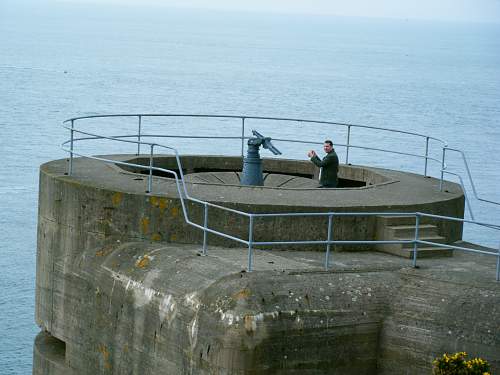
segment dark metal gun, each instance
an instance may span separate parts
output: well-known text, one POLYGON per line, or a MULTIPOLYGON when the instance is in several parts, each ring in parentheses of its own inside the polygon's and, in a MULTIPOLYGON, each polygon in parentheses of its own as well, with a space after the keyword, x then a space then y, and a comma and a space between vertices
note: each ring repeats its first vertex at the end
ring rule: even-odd
POLYGON ((247 155, 243 161, 243 168, 240 183, 241 185, 254 186, 263 186, 263 178, 262 161, 260 157, 259 150, 260 146, 262 146, 270 151, 275 155, 279 155, 283 154, 271 143, 271 137, 265 137, 255 130, 252 130, 253 137, 248 140, 248 146, 247 155))

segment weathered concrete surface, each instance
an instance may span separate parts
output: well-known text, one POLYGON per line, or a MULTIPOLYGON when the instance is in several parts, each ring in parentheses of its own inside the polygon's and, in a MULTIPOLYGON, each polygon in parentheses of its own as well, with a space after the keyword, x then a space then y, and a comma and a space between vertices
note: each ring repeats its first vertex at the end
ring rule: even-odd
MULTIPOLYGON (((444 352, 461 350, 487 358, 496 370, 500 369, 500 288, 494 280, 494 264, 492 257, 457 254, 453 259, 419 261, 421 269, 407 268, 408 261, 382 254, 369 252, 335 253, 334 271, 322 272, 322 254, 307 252, 256 252, 256 272, 246 274, 246 250, 240 249, 210 248, 208 257, 197 256, 197 246, 135 242, 86 251, 75 258, 64 274, 61 264, 55 264, 54 290, 41 290, 38 303, 53 309, 50 322, 39 322, 67 345, 63 364, 78 374, 112 373, 155 374, 191 373, 198 374, 336 373, 347 374, 429 374, 432 359, 444 352)), ((36 364, 44 364, 36 374, 59 374, 56 366, 45 365, 44 344, 38 339, 35 350, 36 364)))
POLYGON ((57 375, 73 375, 74 373, 67 365, 65 361, 65 352, 66 350, 65 343, 50 335, 49 333, 42 331, 36 337, 34 346, 33 365, 33 375, 40 375, 46 374, 57 375))
MULTIPOLYGON (((323 254, 318 252, 279 251, 257 252, 254 273, 241 272, 246 266, 246 252, 237 248, 210 248, 208 257, 197 256, 198 245, 184 245, 177 242, 200 243, 202 234, 184 224, 174 187, 168 179, 156 179, 154 187, 155 195, 144 195, 144 181, 135 180, 138 176, 107 165, 76 159, 74 177, 64 176, 65 161, 57 161, 41 166, 36 294, 36 320, 41 329, 60 341, 52 340, 44 333, 37 339, 34 352, 35 374, 86 373, 174 374, 333 373, 402 373, 428 373, 431 357, 456 348, 484 356, 499 369, 499 286, 494 281, 494 260, 461 256, 443 260, 420 260, 421 270, 408 270, 408 260, 371 252, 335 253, 334 272, 322 272, 323 254), (442 301, 443 293, 467 304, 467 308, 449 315, 450 308, 456 309, 454 302, 442 301), (422 294, 413 280, 419 278, 426 283, 422 294), (480 317, 482 322, 470 322, 470 315, 480 317), (421 326, 429 332, 419 336, 421 326), (451 272, 443 269, 452 264, 451 272)), ((248 209, 287 211, 297 202, 300 209, 352 209, 355 205, 347 199, 356 189, 336 191, 269 189, 237 187, 244 202, 234 202, 238 194, 230 187, 226 190, 197 184, 189 186, 196 197, 248 209), (248 199, 263 196, 265 203, 255 208, 248 199)), ((463 212, 461 191, 440 193, 432 189, 423 205, 416 204, 412 194, 408 207, 429 207, 442 213, 463 212)), ((277 221, 260 227, 260 234, 272 231, 276 236, 319 235, 315 223, 289 227, 277 221)), ((363 238, 370 230, 362 220, 358 226, 341 225, 336 238, 363 238)), ((208 221, 225 229, 244 233, 243 223, 216 213, 208 221)), ((429 188, 435 181, 410 175, 409 179, 429 188)), ((191 206, 192 217, 202 220, 200 207, 191 206)), ((382 189, 383 199, 396 199, 382 189)), ((447 190, 452 191, 455 185, 447 184, 447 190)), ((218 243, 211 237, 210 244, 218 243)))

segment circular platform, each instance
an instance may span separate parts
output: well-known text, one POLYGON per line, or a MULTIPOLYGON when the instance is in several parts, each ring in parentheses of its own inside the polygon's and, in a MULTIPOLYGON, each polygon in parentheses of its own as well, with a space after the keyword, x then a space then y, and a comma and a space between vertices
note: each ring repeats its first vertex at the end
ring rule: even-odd
MULTIPOLYGON (((349 165, 340 165, 339 176, 345 187, 330 189, 317 189, 314 177, 318 170, 308 161, 277 159, 264 159, 263 171, 279 182, 289 178, 289 184, 282 186, 253 187, 207 180, 209 176, 234 174, 232 182, 236 182, 235 172, 241 168, 242 158, 217 156, 183 156, 181 160, 186 179, 187 192, 194 198, 250 213, 317 212, 422 212, 457 217, 463 217, 464 198, 461 188, 454 183, 446 182, 444 191, 439 192, 439 180, 414 174, 397 171, 349 165)), ((96 189, 87 193, 94 197, 90 204, 96 206, 96 211, 101 211, 102 207, 111 206, 112 210, 105 212, 104 216, 113 218, 113 225, 106 229, 117 234, 131 230, 124 225, 137 225, 134 234, 156 240, 199 244, 202 240, 202 231, 186 223, 174 178, 164 176, 154 176, 151 194, 147 192, 147 176, 140 173, 140 169, 88 159, 74 159, 74 174, 70 177, 64 177, 67 167, 67 160, 53 161, 42 166, 42 174, 51 175, 57 180, 64 180, 72 190, 76 186, 81 190, 96 189)), ((327 217, 274 217, 255 220, 255 241, 295 241, 325 239, 327 235, 327 217)), ((338 239, 376 239, 377 221, 375 216, 335 217, 332 234, 338 239)), ((210 207, 208 217, 210 228, 244 239, 248 238, 248 217, 210 207)), ((462 228, 461 223, 439 222, 439 233, 448 243, 461 238, 462 228)), ((203 206, 194 202, 187 202, 187 213, 192 222, 203 225, 203 206)), ((106 155, 107 159, 144 165, 150 164, 147 157, 124 155, 106 155)), ((174 157, 165 156, 154 158, 154 166, 173 170, 178 168, 174 157)), ((238 242, 210 235, 209 244, 231 246, 240 246, 238 242)), ((349 248, 358 250, 364 247, 357 246, 349 248)))

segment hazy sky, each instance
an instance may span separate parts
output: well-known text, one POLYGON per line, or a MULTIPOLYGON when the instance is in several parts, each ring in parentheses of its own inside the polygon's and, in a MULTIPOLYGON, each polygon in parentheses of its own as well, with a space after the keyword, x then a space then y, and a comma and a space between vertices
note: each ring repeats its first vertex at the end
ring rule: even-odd
POLYGON ((32 0, 38 3, 45 1, 50 3, 65 2, 96 3, 132 4, 200 8, 267 12, 316 14, 350 16, 431 19, 468 21, 491 22, 500 22, 500 0, 32 0))

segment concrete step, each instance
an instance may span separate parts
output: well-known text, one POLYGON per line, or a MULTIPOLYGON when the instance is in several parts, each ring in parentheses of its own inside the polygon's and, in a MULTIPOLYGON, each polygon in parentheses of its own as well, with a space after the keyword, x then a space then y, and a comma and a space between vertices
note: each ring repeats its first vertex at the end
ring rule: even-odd
MULTIPOLYGON (((424 246, 420 245, 418 248, 417 259, 427 258, 442 257, 451 257, 453 254, 453 250, 447 248, 434 246, 424 246)), ((382 252, 387 253, 406 258, 413 258, 413 246, 410 248, 404 248, 399 245, 394 245, 383 245, 383 248, 377 247, 377 250, 382 252)))
MULTIPOLYGON (((395 226, 389 226, 385 227, 383 231, 385 235, 388 239, 399 237, 407 237, 409 238, 414 236, 415 232, 415 225, 399 225, 395 226)), ((436 226, 432 224, 420 224, 419 227, 419 237, 423 237, 427 236, 430 237, 438 235, 438 230, 436 226)))
MULTIPOLYGON (((413 241, 415 237, 415 218, 404 216, 386 216, 382 215, 377 218, 376 240, 402 240, 413 241)), ((439 235, 437 226, 432 224, 431 218, 422 217, 420 221, 419 230, 419 239, 440 244, 446 244, 446 238, 439 235)), ((375 246, 375 250, 407 258, 413 258, 414 243, 406 243, 404 244, 382 244, 375 246)), ((448 257, 453 255, 453 250, 435 245, 419 245, 418 252, 418 258, 443 257, 448 257)))

